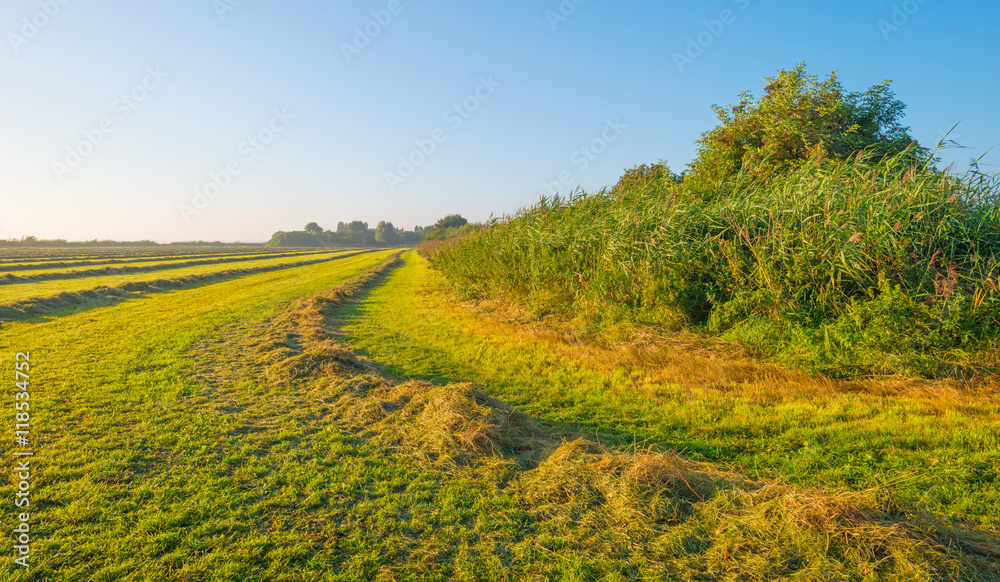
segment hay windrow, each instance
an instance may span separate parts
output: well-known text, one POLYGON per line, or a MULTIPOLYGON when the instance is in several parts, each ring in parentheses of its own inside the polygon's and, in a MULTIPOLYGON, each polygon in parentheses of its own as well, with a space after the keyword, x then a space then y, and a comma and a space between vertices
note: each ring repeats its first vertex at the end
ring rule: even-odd
MULTIPOLYGON (((57 271, 24 275, 20 275, 10 272, 0 275, 0 285, 20 284, 44 281, 63 280, 99 276, 104 276, 139 273, 177 269, 186 267, 219 264, 225 264, 300 256, 311 253, 294 252, 290 253, 270 254, 263 256, 227 257, 192 259, 145 266, 125 265, 121 266, 109 265, 96 268, 73 271, 57 271)), ((33 270, 28 267, 13 266, 0 269, 9 271, 22 270, 33 270)), ((61 267, 71 267, 82 263, 62 263, 61 267)), ((59 268, 61 264, 57 263, 55 268, 59 268)))
POLYGON ((333 260, 349 258, 369 251, 360 252, 288 264, 270 265, 253 268, 228 270, 200 275, 193 275, 179 278, 137 282, 129 282, 113 287, 100 286, 90 290, 78 292, 64 292, 51 297, 36 298, 19 301, 0 306, 0 323, 44 315, 76 307, 95 307, 112 304, 125 298, 151 293, 164 292, 190 288, 240 278, 249 275, 312 265, 333 260))

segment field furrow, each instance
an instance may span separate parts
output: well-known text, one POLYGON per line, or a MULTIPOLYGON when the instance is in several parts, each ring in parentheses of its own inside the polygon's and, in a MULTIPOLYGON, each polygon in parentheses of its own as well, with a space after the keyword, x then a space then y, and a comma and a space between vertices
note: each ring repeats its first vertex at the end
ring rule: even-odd
POLYGON ((131 259, 146 257, 157 258, 168 256, 186 256, 262 252, 272 252, 274 249, 258 246, 244 246, 240 245, 215 247, 178 245, 156 246, 119 245, 110 247, 47 247, 43 248, 21 247, 0 247, 0 265, 52 261, 80 261, 105 260, 114 258, 131 259))

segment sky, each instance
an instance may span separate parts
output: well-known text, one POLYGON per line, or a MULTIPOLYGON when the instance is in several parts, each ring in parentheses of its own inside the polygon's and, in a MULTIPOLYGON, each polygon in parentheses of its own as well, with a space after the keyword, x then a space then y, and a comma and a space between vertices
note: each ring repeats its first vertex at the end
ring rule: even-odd
POLYGON ((0 14, 0 238, 38 238, 262 242, 279 230, 298 230, 312 220, 331 230, 338 222, 386 220, 408 230, 456 212, 475 222, 511 213, 544 195, 612 186, 626 167, 663 160, 678 173, 696 156, 696 139, 718 123, 710 106, 735 103, 743 90, 760 96, 767 77, 802 62, 821 78, 836 70, 845 90, 861 91, 890 78, 896 97, 908 105, 905 121, 921 144, 934 146, 957 123, 949 138, 968 148, 944 151, 943 160, 962 168, 981 155, 987 172, 999 171, 1000 122, 995 99, 1000 92, 1000 5, 992 2, 925 0, 852 0, 833 2, 718 0, 699 2, 576 0, 385 0, 346 2, 241 0, 4 0, 0 14))

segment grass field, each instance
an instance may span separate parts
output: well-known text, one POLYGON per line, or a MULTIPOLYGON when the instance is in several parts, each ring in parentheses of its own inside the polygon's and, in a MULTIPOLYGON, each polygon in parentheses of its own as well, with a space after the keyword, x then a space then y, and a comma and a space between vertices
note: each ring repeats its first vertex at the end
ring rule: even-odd
MULTIPOLYGON (((254 480, 272 474, 270 446, 290 441, 281 429, 268 435, 258 452, 242 437, 253 433, 196 378, 201 373, 187 353, 223 327, 257 325, 298 297, 332 287, 389 255, 380 251, 338 261, 252 276, 201 288, 151 296, 93 312, 69 315, 48 322, 7 324, 0 333, 4 353, 31 352, 33 365, 32 406, 35 429, 38 534, 36 579, 87 580, 160 579, 182 565, 202 573, 200 579, 240 579, 221 570, 212 578, 216 557, 208 548, 258 525, 271 532, 267 486, 254 480), (260 515, 245 523, 240 517, 252 497, 263 503, 260 515), (213 518, 190 532, 182 531, 211 514, 213 518), (229 481, 237 469, 251 481, 229 481), (150 571, 148 562, 156 556, 160 567, 150 571)), ((224 555, 251 552, 260 541, 250 534, 241 546, 221 550, 224 555)), ((262 405, 274 405, 267 384, 254 387, 262 405)), ((309 408, 288 411, 286 423, 309 408)), ((11 497, 9 475, 5 474, 4 496, 11 497)), ((13 553, 9 536, 4 538, 3 552, 13 553)), ((281 545, 281 534, 265 545, 281 545)), ((267 426, 278 419, 257 418, 267 426)), ((9 357, 4 369, 13 374, 9 357)), ((15 572, 6 561, 7 577, 15 572)), ((250 403, 231 401, 241 407, 250 403)))
POLYGON ((159 258, 100 260, 78 263, 68 262, 0 265, 0 284, 19 283, 50 278, 72 278, 89 274, 108 274, 159 270, 201 264, 244 261, 314 254, 318 254, 323 251, 301 251, 297 252, 247 253, 177 256, 159 258))
POLYGON ((244 254, 266 254, 275 252, 277 249, 265 247, 228 247, 208 248, 204 247, 169 249, 158 248, 145 250, 139 247, 119 247, 115 248, 97 248, 84 251, 69 248, 59 249, 47 249, 42 252, 32 253, 30 248, 3 249, 0 259, 0 265, 70 262, 129 261, 149 260, 154 261, 173 258, 220 256, 244 254))
POLYGON ((76 247, 17 247, 5 248, 0 245, 0 265, 36 262, 75 261, 93 261, 115 259, 132 260, 144 257, 156 260, 165 257, 201 256, 243 253, 269 253, 275 250, 261 246, 224 246, 216 247, 173 245, 168 247, 150 246, 76 247))
POLYGON ((79 277, 17 284, 0 285, 0 305, 6 305, 19 301, 49 297, 62 293, 76 293, 102 287, 115 287, 130 283, 140 283, 149 281, 178 279, 222 272, 229 270, 248 270, 284 266, 292 266, 300 263, 333 258, 351 254, 358 251, 339 251, 333 252, 289 256, 269 257, 254 260, 199 264, 155 271, 79 277))
MULTIPOLYGON (((832 380, 753 360, 738 346, 682 334, 589 345, 557 320, 540 320, 513 305, 459 300, 416 252, 373 251, 330 261, 238 276, 178 290, 124 297, 118 303, 5 323, 0 331, 4 375, 14 381, 14 353, 31 352, 31 575, 5 561, 0 579, 76 581, 519 580, 1000 580, 1000 454, 997 386, 944 380, 832 380)), ((0 496, 13 499, 15 483, 9 471, 0 472, 0 496)), ((2 536, 0 552, 13 556, 12 536, 2 536)), ((12 508, 2 522, 13 529, 12 508)), ((10 458, 12 440, 0 449, 10 458)))

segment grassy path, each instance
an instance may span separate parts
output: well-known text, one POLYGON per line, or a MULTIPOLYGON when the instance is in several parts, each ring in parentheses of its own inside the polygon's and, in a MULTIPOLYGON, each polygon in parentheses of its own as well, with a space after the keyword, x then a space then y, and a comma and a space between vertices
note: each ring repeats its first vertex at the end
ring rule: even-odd
POLYGON ((1000 529, 1000 402, 994 393, 982 393, 945 383, 848 383, 817 379, 744 360, 666 349, 599 348, 568 341, 550 330, 505 321, 504 313, 475 313, 442 290, 440 276, 414 253, 409 253, 405 265, 347 316, 351 348, 385 365, 388 373, 397 378, 421 378, 437 383, 468 381, 480 385, 490 394, 550 423, 601 433, 601 438, 613 442, 651 442, 674 448, 691 457, 722 462, 751 477, 842 491, 886 487, 904 507, 958 519, 969 519, 995 530, 1000 529))

